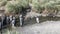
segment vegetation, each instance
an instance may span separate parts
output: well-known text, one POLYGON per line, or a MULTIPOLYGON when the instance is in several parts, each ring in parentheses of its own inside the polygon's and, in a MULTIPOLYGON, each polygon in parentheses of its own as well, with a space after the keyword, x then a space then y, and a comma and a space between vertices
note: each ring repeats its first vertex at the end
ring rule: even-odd
POLYGON ((36 9, 37 11, 38 12, 44 12, 42 11, 47 10, 49 14, 50 13, 52 12, 53 13, 57 12, 57 14, 60 10, 60 0, 13 0, 15 1, 11 0, 12 1, 8 0, 0 0, 0 6, 6 6, 6 12, 7 12, 11 13, 9 12, 15 13, 19 13, 20 12, 22 8, 21 7, 27 8, 29 5, 30 4, 32 4, 33 9, 31 10, 36 9))
POLYGON ((22 7, 26 8, 28 5, 28 1, 24 0, 20 0, 16 1, 11 1, 6 4, 6 10, 13 13, 19 13, 21 11, 22 7))
POLYGON ((0 0, 0 6, 5 6, 7 2, 7 0, 2 1, 4 0, 0 0))

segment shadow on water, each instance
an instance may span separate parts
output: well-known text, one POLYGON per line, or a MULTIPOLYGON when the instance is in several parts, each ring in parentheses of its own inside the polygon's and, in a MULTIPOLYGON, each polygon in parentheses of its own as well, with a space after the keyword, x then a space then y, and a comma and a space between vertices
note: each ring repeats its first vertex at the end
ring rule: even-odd
POLYGON ((24 26, 29 25, 35 24, 36 22, 35 18, 31 18, 33 19, 29 19, 25 20, 24 25, 24 26))
MULTIPOLYGON (((60 17, 49 17, 51 16, 44 17, 40 16, 42 17, 39 17, 40 23, 47 21, 60 21, 60 17)), ((29 19, 25 21, 24 26, 28 25, 32 25, 36 23, 36 22, 35 18, 31 18, 33 19, 29 19)))
POLYGON ((40 18, 40 23, 46 21, 60 21, 60 17, 52 17, 46 16, 48 17, 40 17, 39 20, 40 18))

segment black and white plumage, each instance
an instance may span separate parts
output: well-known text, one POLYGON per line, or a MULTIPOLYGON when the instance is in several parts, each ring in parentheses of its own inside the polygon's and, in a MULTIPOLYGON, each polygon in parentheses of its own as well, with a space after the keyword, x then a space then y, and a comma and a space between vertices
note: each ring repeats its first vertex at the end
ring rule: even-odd
POLYGON ((11 15, 10 14, 9 20, 10 18, 10 23, 12 26, 13 27, 14 27, 15 21, 15 17, 11 15))

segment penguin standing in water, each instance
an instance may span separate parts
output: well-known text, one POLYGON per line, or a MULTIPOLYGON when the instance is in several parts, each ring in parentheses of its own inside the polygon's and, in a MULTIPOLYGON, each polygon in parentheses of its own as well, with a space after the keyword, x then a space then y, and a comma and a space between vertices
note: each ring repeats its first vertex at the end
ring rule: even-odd
POLYGON ((39 17, 36 17, 36 22, 39 23, 39 17))
POLYGON ((2 24, 2 20, 0 15, 0 30, 1 28, 2 24))
POLYGON ((15 17, 13 15, 12 20, 12 27, 16 26, 14 25, 15 23, 15 17))
POLYGON ((10 23, 12 27, 15 27, 14 23, 15 25, 15 17, 11 15, 10 14, 9 20, 10 18, 10 23))
POLYGON ((0 17, 0 21, 2 28, 7 27, 6 17, 3 13, 0 17))
POLYGON ((4 25, 2 26, 7 25, 7 16, 5 14, 2 19, 3 24, 4 25))
POLYGON ((20 24, 20 26, 23 26, 24 24, 24 20, 27 13, 28 12, 32 11, 31 10, 31 6, 27 6, 25 9, 23 6, 19 16, 20 24))

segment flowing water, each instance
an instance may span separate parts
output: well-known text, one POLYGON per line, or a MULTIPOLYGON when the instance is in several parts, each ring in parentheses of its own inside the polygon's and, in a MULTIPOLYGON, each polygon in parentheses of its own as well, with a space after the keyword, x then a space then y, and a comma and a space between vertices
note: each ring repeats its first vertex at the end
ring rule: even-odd
POLYGON ((60 17, 57 18, 57 17, 52 18, 54 17, 40 17, 40 23, 36 23, 35 18, 34 18, 30 20, 26 20, 24 26, 22 27, 15 27, 17 28, 10 31, 6 28, 7 29, 3 29, 3 34, 60 34, 60 17))

